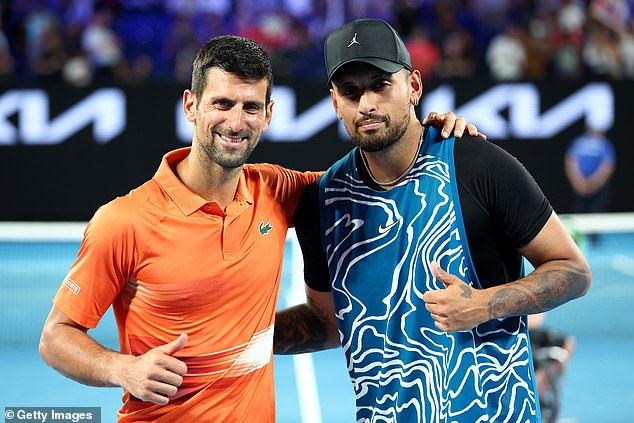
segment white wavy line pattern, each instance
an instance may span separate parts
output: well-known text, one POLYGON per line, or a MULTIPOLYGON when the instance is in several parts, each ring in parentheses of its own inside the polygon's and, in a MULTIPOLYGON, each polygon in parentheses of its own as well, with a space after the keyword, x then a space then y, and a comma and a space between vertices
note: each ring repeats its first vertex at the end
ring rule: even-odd
POLYGON ((428 263, 436 260, 445 269, 467 281, 471 280, 458 229, 450 187, 449 169, 446 162, 430 155, 419 157, 417 165, 406 180, 386 194, 368 189, 363 182, 344 172, 332 173, 324 192, 329 222, 324 229, 326 251, 331 275, 342 344, 356 396, 358 422, 517 422, 536 421, 536 407, 525 318, 513 318, 488 322, 466 332, 447 334, 436 328, 421 298, 425 291, 444 288, 431 274, 428 263))

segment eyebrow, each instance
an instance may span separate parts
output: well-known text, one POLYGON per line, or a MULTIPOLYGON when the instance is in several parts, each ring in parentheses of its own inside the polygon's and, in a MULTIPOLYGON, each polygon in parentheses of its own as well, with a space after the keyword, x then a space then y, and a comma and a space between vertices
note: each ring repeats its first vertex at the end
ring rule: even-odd
MULTIPOLYGON (((218 97, 211 97, 210 99, 210 103, 225 102, 235 105, 238 102, 228 97, 220 96, 216 96, 218 97)), ((263 102, 258 101, 254 100, 247 100, 242 103, 246 106, 255 106, 260 108, 264 108, 265 103, 263 102)))
POLYGON ((247 101, 243 103, 248 106, 256 106, 259 108, 263 108, 265 107, 265 103, 264 102, 256 101, 247 101))

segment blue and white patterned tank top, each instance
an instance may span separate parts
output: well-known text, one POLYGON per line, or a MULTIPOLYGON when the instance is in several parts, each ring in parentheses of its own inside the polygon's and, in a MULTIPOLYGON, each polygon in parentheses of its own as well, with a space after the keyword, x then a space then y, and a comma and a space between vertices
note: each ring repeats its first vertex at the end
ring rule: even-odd
POLYGON ((374 191, 362 181, 356 166, 354 150, 331 167, 321 179, 320 193, 322 241, 327 257, 338 323, 349 372, 356 396, 357 422, 534 422, 540 420, 525 316, 492 320, 465 332, 445 333, 436 327, 421 298, 426 291, 445 288, 430 272, 430 263, 435 260, 444 269, 476 288, 481 288, 469 253, 459 200, 453 159, 454 139, 443 141, 435 128, 429 128, 415 166, 406 179, 388 191, 374 191))

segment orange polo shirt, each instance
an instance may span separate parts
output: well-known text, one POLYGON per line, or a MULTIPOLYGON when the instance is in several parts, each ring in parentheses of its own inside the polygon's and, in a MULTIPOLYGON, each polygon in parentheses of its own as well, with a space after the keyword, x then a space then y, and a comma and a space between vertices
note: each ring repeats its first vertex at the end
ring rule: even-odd
POLYGON ((294 210, 304 187, 315 180, 321 173, 293 171, 271 164, 244 165, 234 200, 223 212, 215 202, 208 202, 190 191, 174 173, 175 166, 188 155, 190 148, 184 148, 166 154, 154 178, 123 197, 118 198, 100 208, 87 226, 78 256, 54 299, 54 305, 82 326, 94 328, 111 303, 117 320, 121 353, 138 355, 175 339, 182 333, 190 335, 186 347, 175 354, 188 368, 183 383, 168 405, 160 406, 138 400, 125 392, 119 422, 145 421, 170 422, 190 421, 203 422, 275 422, 272 351, 274 318, 287 228, 291 226, 294 210))

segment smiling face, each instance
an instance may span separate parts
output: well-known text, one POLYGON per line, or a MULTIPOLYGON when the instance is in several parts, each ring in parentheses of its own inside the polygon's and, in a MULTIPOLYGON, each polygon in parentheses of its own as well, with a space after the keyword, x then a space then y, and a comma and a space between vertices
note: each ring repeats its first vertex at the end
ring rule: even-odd
POLYGON ((411 73, 404 69, 392 74, 387 73, 373 66, 363 63, 353 63, 343 67, 334 75, 331 96, 335 110, 343 121, 344 125, 354 144, 366 152, 375 152, 384 150, 400 140, 406 132, 412 118, 412 95, 415 94, 412 88, 412 79, 417 77, 417 73, 411 73))
POLYGON ((245 80, 233 74, 224 71, 217 67, 208 69, 207 84, 199 99, 189 90, 185 91, 184 106, 186 116, 194 125, 192 148, 198 150, 198 153, 203 155, 202 159, 206 162, 215 164, 227 170, 241 167, 246 162, 260 139, 262 132, 268 128, 271 118, 273 103, 266 104, 268 83, 267 79, 257 80, 245 80))

